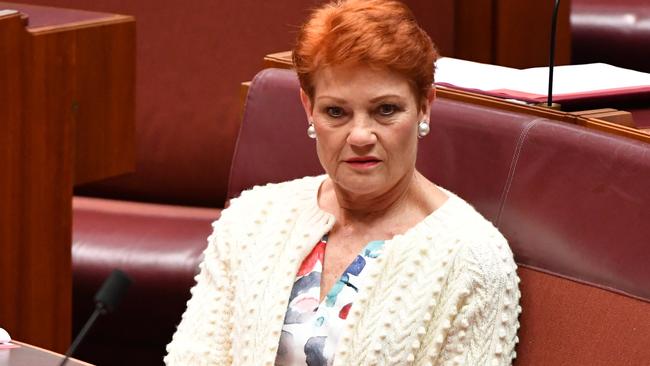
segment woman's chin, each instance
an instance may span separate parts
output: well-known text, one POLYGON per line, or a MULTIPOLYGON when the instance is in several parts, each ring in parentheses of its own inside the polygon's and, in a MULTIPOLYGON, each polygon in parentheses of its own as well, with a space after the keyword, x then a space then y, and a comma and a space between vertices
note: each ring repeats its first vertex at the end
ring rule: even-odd
POLYGON ((350 195, 361 196, 365 196, 375 194, 380 194, 386 190, 388 186, 386 180, 381 177, 364 176, 358 177, 347 177, 340 179, 335 182, 339 187, 341 189, 350 195))

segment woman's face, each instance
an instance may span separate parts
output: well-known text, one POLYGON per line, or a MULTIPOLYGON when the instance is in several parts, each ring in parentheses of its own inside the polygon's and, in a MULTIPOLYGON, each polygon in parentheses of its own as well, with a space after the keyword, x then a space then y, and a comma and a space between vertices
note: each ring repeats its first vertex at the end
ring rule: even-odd
POLYGON ((419 103, 408 81, 398 73, 361 66, 335 66, 321 70, 315 75, 313 102, 302 92, 302 101, 309 119, 313 121, 317 137, 317 151, 320 162, 335 184, 349 194, 358 195, 381 195, 397 185, 410 179, 414 171, 417 149, 417 124, 424 119, 428 120, 429 107, 434 95, 432 90, 426 102, 419 103))

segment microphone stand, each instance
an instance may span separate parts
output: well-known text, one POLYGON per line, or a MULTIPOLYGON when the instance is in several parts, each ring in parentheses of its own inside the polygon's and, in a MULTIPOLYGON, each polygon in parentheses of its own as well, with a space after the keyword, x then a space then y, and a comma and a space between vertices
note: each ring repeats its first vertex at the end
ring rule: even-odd
POLYGON ((102 303, 97 303, 94 311, 89 318, 75 339, 66 352, 65 357, 58 366, 64 366, 81 342, 85 337, 86 333, 88 332, 100 315, 103 315, 107 312, 102 303))
POLYGON ((547 105, 548 108, 554 108, 552 99, 553 85, 553 72, 555 64, 556 35, 557 21, 557 17, 559 8, 560 0, 555 0, 554 10, 552 16, 551 32, 550 41, 550 49, 549 72, 548 90, 547 105))
POLYGON ((124 294, 132 283, 132 281, 127 274, 117 269, 114 269, 99 289, 95 296, 95 309, 67 351, 64 358, 58 366, 64 366, 84 338, 99 316, 114 311, 117 306, 120 302, 124 294))

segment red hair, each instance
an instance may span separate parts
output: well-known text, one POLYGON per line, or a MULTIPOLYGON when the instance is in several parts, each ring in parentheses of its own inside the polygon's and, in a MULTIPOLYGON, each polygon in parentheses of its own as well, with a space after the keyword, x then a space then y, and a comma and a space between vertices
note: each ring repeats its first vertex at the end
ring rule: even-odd
POLYGON ((300 30, 293 53, 293 63, 303 89, 311 99, 314 95, 313 77, 315 73, 325 67, 344 64, 359 64, 388 69, 402 74, 411 84, 418 100, 425 99, 432 86, 435 61, 438 55, 431 40, 424 30, 419 27, 413 14, 407 6, 397 0, 343 0, 333 2, 316 9, 300 30))

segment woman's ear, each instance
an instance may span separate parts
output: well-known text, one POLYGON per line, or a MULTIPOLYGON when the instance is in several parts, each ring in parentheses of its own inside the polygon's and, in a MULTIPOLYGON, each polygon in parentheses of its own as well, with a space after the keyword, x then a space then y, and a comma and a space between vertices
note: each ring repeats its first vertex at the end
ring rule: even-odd
POLYGON ((300 92, 300 98, 307 117, 307 121, 312 121, 313 108, 309 96, 305 93, 303 89, 301 87, 300 92))
POLYGON ((425 101, 424 99, 422 109, 423 115, 423 119, 428 119, 429 118, 432 104, 436 97, 436 91, 435 86, 432 86, 427 95, 425 101))

